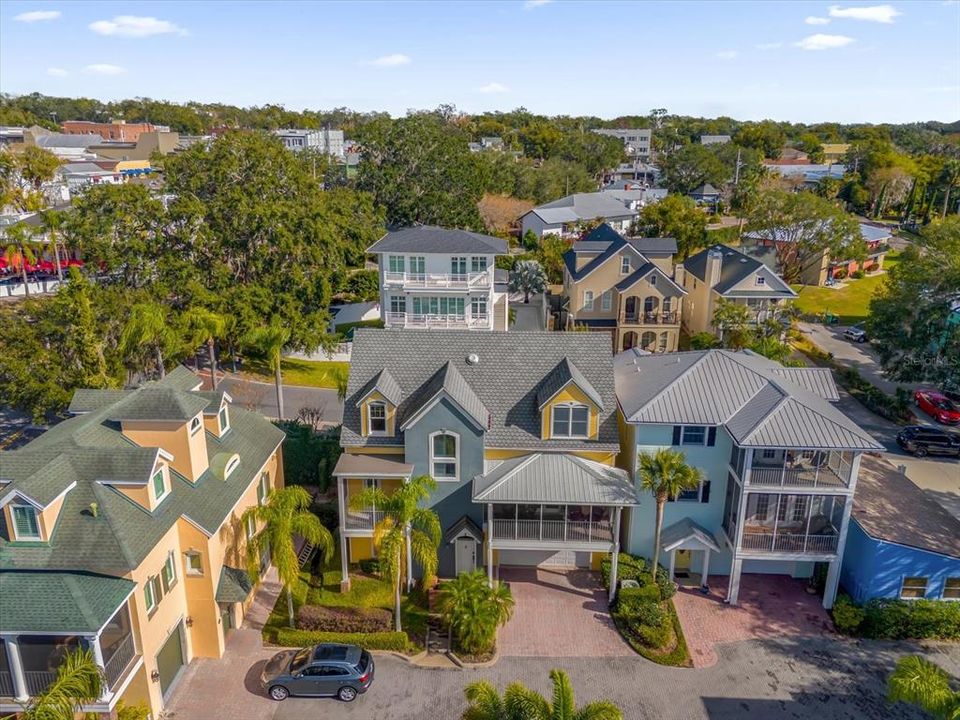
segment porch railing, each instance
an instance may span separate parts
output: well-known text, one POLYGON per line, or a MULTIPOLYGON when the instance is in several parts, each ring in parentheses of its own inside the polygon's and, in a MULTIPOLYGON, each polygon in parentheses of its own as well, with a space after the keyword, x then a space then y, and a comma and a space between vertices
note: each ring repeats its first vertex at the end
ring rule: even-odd
POLYGON ((104 669, 105 674, 109 687, 113 687, 135 656, 135 647, 132 635, 127 635, 116 648, 110 659, 106 663, 104 669))
POLYGON ((756 551, 797 553, 833 553, 837 550, 838 535, 834 534, 826 535, 809 535, 790 533, 769 533, 744 531, 741 548, 745 550, 756 551))
POLYGON ((608 543, 613 541, 612 525, 610 521, 581 521, 510 519, 494 519, 492 540, 522 540, 552 542, 595 542, 608 543))
POLYGON ((447 314, 423 314, 391 312, 386 312, 386 327, 423 328, 459 329, 486 329, 490 327, 490 316, 486 313, 480 313, 471 315, 447 314))
POLYGON ((492 279, 492 273, 488 270, 481 272, 459 273, 423 273, 401 272, 384 272, 384 280, 386 284, 395 286, 399 285, 408 288, 437 288, 441 289, 490 287, 492 279))
POLYGON ((750 474, 748 484, 753 486, 774 487, 847 487, 851 472, 851 462, 841 456, 831 456, 818 463, 812 463, 791 467, 783 463, 763 463, 755 459, 750 474))
POLYGON ((24 671, 24 676, 28 694, 31 696, 35 696, 46 690, 49 685, 53 683, 57 676, 57 672, 55 671, 24 671))
POLYGON ((14 697, 15 693, 12 678, 12 674, 8 671, 0 671, 0 697, 14 697))
POLYGON ((648 312, 622 313, 620 319, 620 324, 655 325, 673 325, 679 323, 679 313, 675 311, 670 312, 648 312))
POLYGON ((348 510, 345 521, 345 528, 349 530, 373 530, 376 524, 382 521, 384 517, 384 512, 372 509, 358 511, 348 510))

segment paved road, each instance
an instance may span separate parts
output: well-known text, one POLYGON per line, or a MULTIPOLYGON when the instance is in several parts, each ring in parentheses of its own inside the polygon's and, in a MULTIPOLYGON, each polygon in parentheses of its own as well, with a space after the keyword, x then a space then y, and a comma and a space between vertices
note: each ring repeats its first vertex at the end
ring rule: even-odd
MULTIPOLYGON (((316 408, 321 410, 324 423, 341 423, 343 406, 338 399, 336 390, 301 386, 283 385, 284 413, 286 418, 296 418, 302 408, 316 408)), ((221 382, 221 386, 230 394, 235 403, 245 408, 258 410, 267 417, 276 418, 278 413, 275 384, 259 382, 235 377, 228 377, 221 382)))

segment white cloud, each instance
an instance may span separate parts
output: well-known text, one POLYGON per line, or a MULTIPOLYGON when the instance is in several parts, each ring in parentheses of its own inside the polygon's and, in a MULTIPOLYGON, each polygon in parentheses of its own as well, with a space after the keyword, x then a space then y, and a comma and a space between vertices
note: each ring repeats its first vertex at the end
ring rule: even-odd
POLYGON ((51 67, 46 69, 46 73, 51 76, 60 77, 64 77, 68 75, 67 70, 57 67, 51 67))
POLYGON ((767 43, 763 43, 756 45, 756 48, 760 50, 769 50, 776 49, 782 47, 783 43, 781 42, 771 42, 767 43))
POLYGON ((855 39, 847 36, 839 35, 830 35, 818 33, 807 37, 793 44, 801 49, 814 51, 838 48, 854 43, 855 39))
POLYGON ((134 37, 138 38, 156 35, 171 34, 186 35, 187 31, 172 22, 151 17, 125 15, 116 16, 111 20, 101 20, 90 23, 89 28, 96 33, 107 36, 134 37))
POLYGON ((18 14, 14 18, 14 20, 22 22, 31 23, 41 21, 45 21, 57 19, 61 16, 61 12, 54 10, 42 10, 40 11, 30 11, 18 14))
POLYGON ((826 25, 831 22, 830 18, 819 17, 815 16, 809 16, 803 21, 809 25, 826 25))
POLYGON ((382 56, 366 64, 379 67, 395 67, 409 64, 413 61, 410 57, 404 54, 396 53, 382 56))
POLYGON ((889 24, 894 23, 894 18, 902 14, 891 5, 885 4, 883 5, 842 8, 838 6, 831 6, 829 9, 829 16, 835 18, 842 18, 889 24))
POLYGON ((524 10, 530 10, 544 6, 550 4, 553 0, 526 0, 523 6, 524 10))
POLYGON ((98 64, 91 64, 84 67, 84 71, 90 74, 109 76, 113 76, 122 74, 127 71, 119 66, 111 64, 100 63, 98 64))
POLYGON ((490 94, 497 93, 504 93, 509 92, 509 88, 506 86, 498 82, 491 82, 479 88, 477 92, 490 94))
POLYGON ((738 56, 738 52, 734 50, 725 50, 716 53, 716 58, 724 60, 730 60, 735 58, 738 56))

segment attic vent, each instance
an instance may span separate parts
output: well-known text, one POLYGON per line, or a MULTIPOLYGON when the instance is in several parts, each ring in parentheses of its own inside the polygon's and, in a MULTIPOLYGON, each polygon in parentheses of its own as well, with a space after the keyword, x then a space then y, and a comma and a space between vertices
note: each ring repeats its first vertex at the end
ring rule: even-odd
POLYGON ((478 365, 480 361, 479 355, 475 353, 472 353, 467 356, 466 361, 469 365, 478 365))
POLYGON ((747 261, 747 259, 745 258, 741 258, 740 261, 742 263, 746 263, 747 261))

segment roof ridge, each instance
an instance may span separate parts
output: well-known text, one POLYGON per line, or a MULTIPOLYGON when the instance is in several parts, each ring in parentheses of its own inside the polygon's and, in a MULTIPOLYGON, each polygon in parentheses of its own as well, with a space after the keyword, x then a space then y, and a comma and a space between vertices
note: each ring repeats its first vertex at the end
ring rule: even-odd
POLYGON ((682 353, 669 353, 674 356, 687 355, 697 353, 701 353, 700 357, 698 358, 669 383, 659 391, 645 403, 638 408, 632 413, 632 417, 634 417, 643 411, 670 389, 678 382, 689 374, 694 368, 699 366, 710 353, 710 350, 699 350, 697 351, 686 351, 682 353))
MULTIPOLYGON (((519 463, 500 478, 482 491, 479 497, 487 494, 493 490, 499 487, 523 468, 542 456, 542 452, 535 452, 528 455, 519 463)), ((497 468, 493 468, 495 471, 497 468)))

